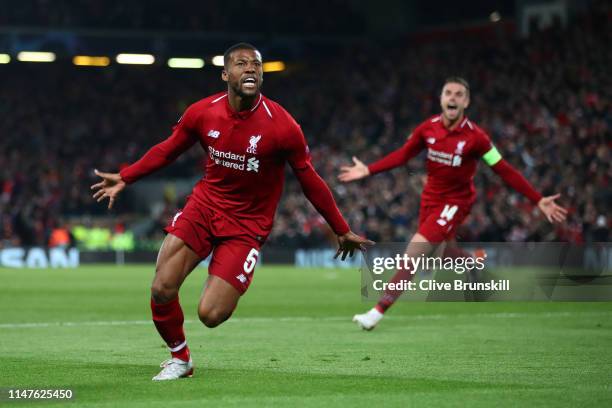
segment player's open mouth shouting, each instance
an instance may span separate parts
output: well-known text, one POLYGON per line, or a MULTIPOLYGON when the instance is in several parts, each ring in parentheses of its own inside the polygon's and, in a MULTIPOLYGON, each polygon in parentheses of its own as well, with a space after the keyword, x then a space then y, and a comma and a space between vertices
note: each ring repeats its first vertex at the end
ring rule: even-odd
POLYGON ((257 88, 257 79, 253 76, 250 76, 243 78, 241 82, 243 89, 254 90, 258 89, 257 88))

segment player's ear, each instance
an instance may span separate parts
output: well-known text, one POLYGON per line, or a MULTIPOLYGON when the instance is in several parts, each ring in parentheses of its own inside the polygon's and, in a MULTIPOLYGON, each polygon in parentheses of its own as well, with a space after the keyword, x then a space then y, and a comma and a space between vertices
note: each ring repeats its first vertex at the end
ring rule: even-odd
POLYGON ((221 75, 221 77, 224 82, 228 82, 229 78, 228 79, 228 75, 225 69, 223 69, 221 75))

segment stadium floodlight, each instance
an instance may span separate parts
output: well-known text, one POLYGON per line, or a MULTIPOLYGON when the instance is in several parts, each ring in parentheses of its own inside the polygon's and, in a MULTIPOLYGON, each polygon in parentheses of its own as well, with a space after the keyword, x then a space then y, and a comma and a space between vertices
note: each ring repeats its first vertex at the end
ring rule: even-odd
POLYGON ((8 64, 10 61, 11 60, 10 55, 6 54, 0 54, 0 64, 8 64))
POLYGON ((266 72, 279 72, 285 70, 286 67, 284 62, 280 61, 271 61, 263 63, 263 71, 266 72))
POLYGON ((215 66, 224 66, 224 59, 223 55, 217 55, 212 58, 212 64, 215 66))
POLYGON ((200 58, 170 58, 167 63, 170 68, 186 68, 197 69, 201 68, 205 65, 205 61, 200 58))
POLYGON ((137 54, 121 53, 116 56, 116 62, 120 64, 144 65, 152 65, 155 61, 155 57, 150 54, 137 54))
POLYGON ((99 66, 104 67, 110 65, 110 58, 103 56, 90 56, 78 55, 73 58, 73 64, 79 66, 99 66))
POLYGON ((489 18, 491 22, 499 22, 501 19, 501 14, 497 11, 495 11, 490 14, 489 18))
POLYGON ((51 62, 55 61, 56 57, 55 53, 51 52, 42 52, 26 51, 22 51, 17 54, 17 59, 22 62, 51 62))

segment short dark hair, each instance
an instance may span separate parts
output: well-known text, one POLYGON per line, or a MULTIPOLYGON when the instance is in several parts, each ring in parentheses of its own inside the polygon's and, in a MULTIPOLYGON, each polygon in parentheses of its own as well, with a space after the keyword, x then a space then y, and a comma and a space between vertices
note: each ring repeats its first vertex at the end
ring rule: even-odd
POLYGON ((247 49, 249 50, 258 51, 256 47, 253 45, 249 43, 244 42, 240 42, 231 46, 225 51, 223 56, 224 58, 224 66, 227 66, 229 59, 230 56, 234 51, 239 50, 247 49))
POLYGON ((470 88, 469 84, 466 79, 463 78, 458 76, 452 76, 446 78, 444 83, 443 85, 443 89, 446 84, 451 83, 456 83, 464 86, 466 89, 468 96, 470 95, 470 88))

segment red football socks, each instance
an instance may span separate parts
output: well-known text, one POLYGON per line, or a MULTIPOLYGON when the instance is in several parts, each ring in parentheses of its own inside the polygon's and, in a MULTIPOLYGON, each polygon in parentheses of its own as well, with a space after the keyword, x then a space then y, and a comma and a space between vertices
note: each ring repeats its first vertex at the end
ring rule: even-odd
MULTIPOLYGON (((392 306, 395 302, 402 294, 404 290, 389 290, 389 288, 381 298, 375 307, 379 312, 384 314, 388 308, 392 306)), ((411 281, 415 275, 411 273, 412 267, 403 269, 399 269, 391 279, 389 282, 392 283, 397 283, 404 280, 407 281, 411 281)))
POLYGON ((172 357, 180 359, 184 361, 188 361, 190 356, 183 329, 184 317, 179 301, 178 297, 167 303, 161 304, 156 303, 151 298, 151 306, 153 321, 157 330, 170 349, 172 357))

